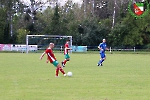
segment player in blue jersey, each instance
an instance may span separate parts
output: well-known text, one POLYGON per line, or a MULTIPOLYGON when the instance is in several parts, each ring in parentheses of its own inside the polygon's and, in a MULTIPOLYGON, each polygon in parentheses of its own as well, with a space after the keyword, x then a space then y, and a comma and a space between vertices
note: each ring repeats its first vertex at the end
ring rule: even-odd
POLYGON ((108 49, 106 43, 106 39, 103 39, 103 42, 99 44, 98 48, 100 51, 100 59, 97 65, 98 66, 102 66, 103 61, 106 59, 105 51, 110 49, 108 49))

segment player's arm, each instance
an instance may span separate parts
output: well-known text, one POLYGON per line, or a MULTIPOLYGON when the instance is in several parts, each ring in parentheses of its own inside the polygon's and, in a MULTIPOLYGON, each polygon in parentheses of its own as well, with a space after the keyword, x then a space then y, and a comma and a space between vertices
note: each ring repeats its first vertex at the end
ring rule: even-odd
POLYGON ((47 64, 49 61, 48 56, 46 62, 47 64))
POLYGON ((64 49, 71 50, 73 49, 71 48, 65 47, 67 48, 64 49))
POLYGON ((109 49, 107 48, 105 49, 109 51, 109 49))
POLYGON ((46 53, 45 51, 44 53, 42 53, 41 57, 40 55, 40 60, 42 60, 42 59, 46 53))
POLYGON ((99 50, 103 50, 99 45, 98 48, 99 50))

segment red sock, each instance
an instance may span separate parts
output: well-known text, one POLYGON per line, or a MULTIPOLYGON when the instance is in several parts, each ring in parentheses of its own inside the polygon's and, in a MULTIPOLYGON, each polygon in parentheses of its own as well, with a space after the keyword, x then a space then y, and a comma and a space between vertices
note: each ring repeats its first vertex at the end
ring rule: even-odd
POLYGON ((64 70, 60 67, 59 66, 59 70, 64 74, 65 74, 64 70))
POLYGON ((57 77, 59 73, 59 68, 56 68, 56 72, 55 73, 57 77))
POLYGON ((62 61, 64 62, 64 66, 66 64, 67 60, 62 61))

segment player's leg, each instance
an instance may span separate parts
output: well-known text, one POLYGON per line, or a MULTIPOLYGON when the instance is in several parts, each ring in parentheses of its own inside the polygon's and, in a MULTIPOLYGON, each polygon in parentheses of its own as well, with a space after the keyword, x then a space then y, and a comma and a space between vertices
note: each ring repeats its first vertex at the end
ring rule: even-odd
POLYGON ((63 74, 65 76, 66 76, 65 72, 62 68, 58 62, 59 61, 55 61, 52 63, 56 68, 55 74, 57 78, 59 74, 59 69, 63 74))
POLYGON ((59 68, 57 66, 55 72, 55 77, 58 77, 59 73, 59 68))
POLYGON ((101 52, 100 54, 100 60, 99 60, 97 65, 98 67, 101 63, 101 58, 102 60, 101 56, 101 52))
POLYGON ((101 67, 103 62, 106 58, 105 53, 100 53, 101 58, 98 63, 97 65, 99 66, 100 65, 101 67))
POLYGON ((58 65, 58 61, 55 61, 51 63, 56 67, 55 73, 55 77, 58 77, 59 75, 59 68, 56 66, 58 65))
POLYGON ((66 76, 65 72, 62 68, 60 64, 59 65, 58 63, 57 68, 59 68, 59 69, 64 76, 66 76))
POLYGON ((66 61, 70 61, 70 58, 66 58, 63 62, 64 64, 64 65, 68 62, 66 61))
POLYGON ((102 64, 106 58, 105 54, 104 52, 101 56, 100 64, 102 67, 102 64))
POLYGON ((65 55, 65 59, 62 63, 62 66, 65 67, 65 64, 68 62, 66 61, 70 61, 70 57, 69 54, 67 54, 65 55))

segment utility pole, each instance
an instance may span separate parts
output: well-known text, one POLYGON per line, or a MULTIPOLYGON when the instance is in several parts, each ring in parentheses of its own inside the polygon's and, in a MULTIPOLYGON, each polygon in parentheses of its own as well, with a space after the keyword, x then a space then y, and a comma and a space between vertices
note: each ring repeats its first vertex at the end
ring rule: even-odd
POLYGON ((10 20, 10 34, 12 38, 13 34, 13 26, 12 23, 13 25, 12 20, 12 15, 11 13, 10 20))
POLYGON ((82 1, 84 2, 84 18, 86 18, 86 8, 87 0, 82 1))
POLYGON ((93 0, 93 5, 92 3, 93 8, 93 12, 92 10, 94 16, 95 6, 95 0, 93 0))
POLYGON ((114 28, 115 20, 115 16, 116 10, 115 12, 116 8, 115 5, 116 7, 116 0, 115 1, 114 8, 113 17, 112 28, 114 28))

